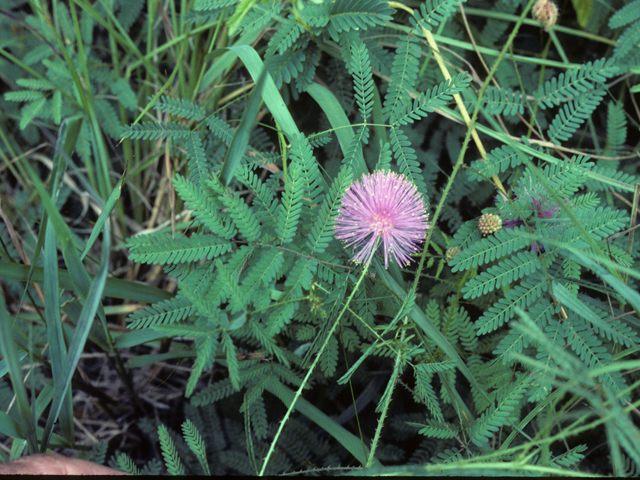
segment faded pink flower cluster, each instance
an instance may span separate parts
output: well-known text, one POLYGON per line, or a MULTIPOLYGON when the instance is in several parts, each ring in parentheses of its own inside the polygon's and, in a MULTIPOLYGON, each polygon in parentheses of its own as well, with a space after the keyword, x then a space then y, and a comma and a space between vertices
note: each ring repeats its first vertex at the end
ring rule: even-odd
POLYGON ((405 266, 411 262, 410 254, 418 251, 418 247, 424 240, 429 224, 425 201, 414 184, 403 175, 387 171, 377 171, 372 174, 365 174, 360 181, 354 181, 343 195, 341 207, 335 221, 334 229, 336 237, 353 250, 362 249, 351 259, 356 263, 370 262, 377 240, 381 239, 386 269, 388 266, 388 260, 390 252, 400 266, 405 266))

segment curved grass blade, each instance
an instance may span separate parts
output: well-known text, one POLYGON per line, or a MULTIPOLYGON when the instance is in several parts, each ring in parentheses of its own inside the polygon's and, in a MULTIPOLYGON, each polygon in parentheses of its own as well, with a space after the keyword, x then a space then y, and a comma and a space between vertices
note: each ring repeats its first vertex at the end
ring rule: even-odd
MULTIPOLYGON (((264 86, 261 92, 263 100, 280 128, 291 142, 294 134, 300 133, 298 128, 286 105, 271 76, 267 74, 264 81, 264 86)), ((265 67, 260 57, 253 47, 246 45, 228 47, 228 49, 236 54, 243 63, 256 83, 257 83, 265 67)))
POLYGON ((268 60, 263 64, 259 77, 255 81, 255 85, 251 93, 240 122, 235 131, 233 138, 224 158, 223 165, 219 178, 223 185, 228 186, 232 179, 249 144, 249 140, 259 109, 263 90, 268 73, 267 65, 268 60))
POLYGON ((3 356, 6 361, 17 404, 19 414, 26 438, 30 453, 36 453, 38 449, 35 424, 30 407, 26 389, 22 380, 22 373, 12 332, 12 322, 6 307, 4 296, 0 294, 0 350, 3 356))
POLYGON ((106 281, 110 248, 110 239, 109 224, 105 221, 103 233, 103 253, 99 271, 92 281, 84 303, 78 324, 70 345, 68 354, 65 360, 61 379, 55 386, 54 398, 45 427, 41 444, 41 452, 46 452, 53 430, 54 424, 58 417, 64 401, 64 392, 68 389, 85 344, 95 316, 101 304, 101 300, 106 281))
MULTIPOLYGON (((63 365, 66 358, 66 346, 62 329, 62 322, 60 309, 57 252, 55 231, 48 220, 45 228, 44 253, 44 282, 43 286, 45 313, 45 320, 47 328, 47 337, 49 344, 49 354, 54 384, 61 380, 63 365)), ((67 390, 64 394, 64 400, 60 416, 62 433, 64 438, 73 444, 74 435, 71 391, 67 390)))
POLYGON ((85 249, 80 256, 80 260, 82 261, 88 253, 98 237, 105 221, 106 221, 115 207, 120 197, 124 180, 126 175, 126 169, 122 176, 119 180, 109 196, 92 230, 89 238, 86 243, 85 249))
MULTIPOLYGON (((114 298, 137 301, 143 303, 155 303, 162 300, 172 298, 174 295, 167 291, 140 283, 114 278, 108 278, 105 285, 104 296, 114 298)), ((0 278, 10 280, 37 283, 44 283, 44 270, 40 267, 33 268, 33 275, 29 278, 29 266, 15 263, 10 263, 0 262, 0 278)), ((60 288, 70 290, 74 290, 74 284, 70 272, 63 269, 58 270, 60 288)), ((90 274, 89 281, 93 278, 90 274)))

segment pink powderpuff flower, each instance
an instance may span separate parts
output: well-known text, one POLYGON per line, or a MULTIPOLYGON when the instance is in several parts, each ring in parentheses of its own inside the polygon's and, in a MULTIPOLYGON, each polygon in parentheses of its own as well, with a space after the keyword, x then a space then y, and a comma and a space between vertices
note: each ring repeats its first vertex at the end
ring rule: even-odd
POLYGON ((351 259, 356 263, 370 262, 376 242, 380 239, 382 243, 386 269, 390 252, 400 266, 405 266, 411 262, 410 253, 418 252, 418 246, 425 238, 429 225, 425 201, 415 185, 403 175, 388 171, 377 171, 372 174, 365 174, 360 181, 354 181, 342 197, 342 205, 335 220, 334 229, 336 238, 342 241, 346 247, 352 247, 352 251, 362 249, 351 259))

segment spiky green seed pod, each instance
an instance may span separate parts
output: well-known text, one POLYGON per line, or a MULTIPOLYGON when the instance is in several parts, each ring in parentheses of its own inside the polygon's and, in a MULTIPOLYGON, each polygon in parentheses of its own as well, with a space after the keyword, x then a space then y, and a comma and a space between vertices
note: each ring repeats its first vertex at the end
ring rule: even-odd
POLYGON ((493 234, 501 230, 502 226, 502 220, 498 215, 489 213, 484 213, 480 218, 478 222, 478 227, 483 236, 493 234))
POLYGON ((460 249, 457 247, 450 247, 452 248, 448 248, 445 254, 445 259, 448 263, 450 261, 459 253, 460 249))

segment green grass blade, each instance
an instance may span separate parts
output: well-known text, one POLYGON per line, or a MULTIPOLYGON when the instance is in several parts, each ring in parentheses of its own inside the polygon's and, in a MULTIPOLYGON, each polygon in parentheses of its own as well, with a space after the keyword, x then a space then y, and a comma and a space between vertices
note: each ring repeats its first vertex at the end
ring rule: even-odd
MULTIPOLYGON (((45 312, 45 320, 47 327, 47 337, 49 344, 49 354, 54 382, 58 383, 61 378, 64 363, 66 356, 66 347, 64 339, 59 301, 59 292, 57 252, 55 231, 49 222, 47 222, 44 245, 44 272, 45 280, 43 285, 45 312)), ((60 416, 62 432, 64 438, 72 444, 74 438, 73 417, 72 408, 71 391, 67 389, 60 416)))
MULTIPOLYGON (((294 134, 300 133, 298 128, 273 80, 269 74, 267 74, 264 81, 264 86, 261 92, 262 98, 280 128, 291 142, 294 134)), ((247 45, 236 46, 228 47, 228 49, 236 54, 243 63, 256 83, 257 84, 265 67, 258 53, 251 47, 247 45)))
MULTIPOLYGON (((326 88, 316 83, 312 83, 307 89, 307 91, 323 110, 327 117, 338 139, 343 154, 346 155, 350 144, 354 134, 351 124, 346 114, 334 94, 326 88)), ((363 161, 359 167, 359 171, 354 172, 354 176, 358 178, 364 173, 369 172, 367 167, 363 161)))
MULTIPOLYGON (((140 283, 114 278, 108 278, 105 287, 104 296, 108 297, 135 301, 147 303, 155 303, 162 300, 172 298, 174 295, 167 291, 140 283)), ((29 278, 29 266, 15 263, 10 263, 0 262, 0 278, 8 280, 12 280, 26 282, 29 278)), ((74 290, 74 284, 70 272, 61 268, 59 271, 59 278, 60 288, 70 290, 74 290)), ((44 281, 44 270, 40 267, 35 267, 30 282, 42 284, 44 281)), ((93 278, 90 274, 89 281, 93 278)))
MULTIPOLYGON (((233 67, 236 62, 237 54, 226 49, 217 49, 212 51, 205 56, 204 60, 209 61, 219 56, 217 60, 206 72, 203 76, 199 93, 210 88, 213 85, 218 83, 233 67)), ((254 43, 260 33, 258 29, 251 29, 240 36, 234 44, 234 47, 247 46, 254 43)), ((154 55, 158 53, 152 52, 154 55)))
POLYGON ((126 171, 119 180, 109 196, 93 228, 84 250, 80 256, 81 261, 84 259, 97 239, 104 224, 115 207, 120 197, 123 183, 125 178, 126 171))
POLYGON ((82 309, 81 315, 64 364, 61 381, 55 385, 55 391, 54 398, 44 430, 41 446, 41 452, 45 452, 51 438, 54 424, 58 417, 64 400, 64 392, 69 388, 72 378, 81 355, 96 314, 101 304, 101 300, 106 281, 110 248, 110 235, 108 222, 104 224, 103 245, 103 253, 99 272, 92 281, 82 309))
POLYGON ((26 445, 27 444, 25 440, 19 439, 15 439, 12 445, 10 455, 10 460, 13 460, 18 458, 22 456, 24 449, 26 445))
POLYGON ((31 411, 25 386, 22 379, 22 374, 13 336, 12 331, 12 322, 6 307, 4 296, 0 294, 0 347, 3 357, 6 361, 14 393, 22 426, 23 426, 30 453, 36 453, 38 449, 36 432, 34 420, 31 411))
POLYGON ((247 149, 251 132, 253 128, 259 109, 261 101, 261 96, 268 73, 267 66, 268 60, 262 67, 259 77, 255 82, 255 85, 246 106, 240 122, 235 131, 233 138, 225 156, 221 173, 219 178, 223 185, 228 186, 232 179, 236 170, 240 164, 241 160, 247 149))
POLYGON ((24 437, 24 430, 21 425, 16 419, 4 412, 0 411, 0 434, 16 439, 24 437))
POLYGON ((136 330, 125 333, 117 337, 114 342, 114 346, 118 349, 123 348, 130 348, 135 346, 165 338, 168 336, 164 333, 160 333, 150 329, 146 330, 136 330))

